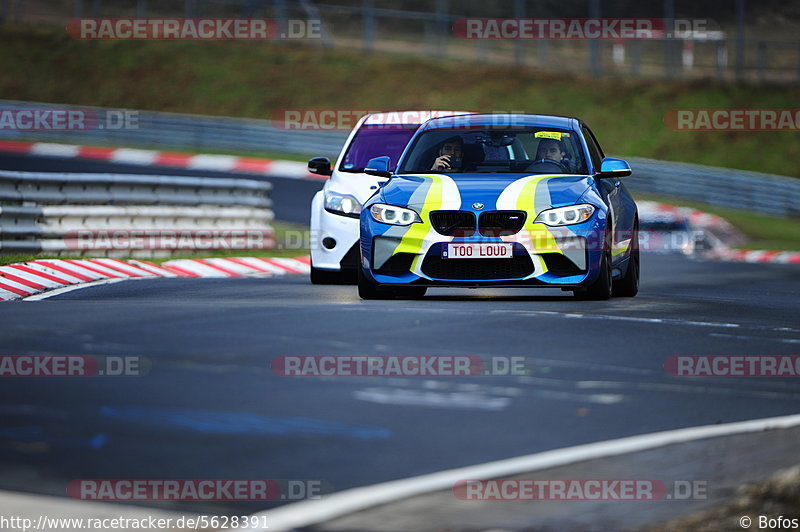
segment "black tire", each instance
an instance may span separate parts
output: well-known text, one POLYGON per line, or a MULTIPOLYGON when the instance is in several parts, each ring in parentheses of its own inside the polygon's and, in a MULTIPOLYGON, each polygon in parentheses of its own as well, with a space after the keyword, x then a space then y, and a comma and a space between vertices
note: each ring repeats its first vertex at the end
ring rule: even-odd
POLYGON ((397 298, 404 299, 419 299, 425 296, 427 291, 427 287, 406 287, 402 288, 393 289, 397 298))
POLYGON ((342 284, 346 284, 347 279, 343 272, 332 270, 327 270, 316 268, 312 265, 310 271, 310 279, 312 284, 321 285, 342 284))
MULTIPOLYGON (((638 294, 640 271, 639 246, 635 246, 632 250, 629 260, 627 270, 624 276, 618 280, 613 282, 613 286, 612 293, 614 297, 634 297, 638 294)), ((634 238, 639 237, 635 233, 634 238)))
POLYGON ((601 260, 600 271, 598 278, 584 290, 580 291, 574 291, 575 298, 581 300, 607 300, 611 298, 612 294, 612 285, 611 252, 607 248, 603 253, 601 260))
POLYGON ((357 282, 358 288, 358 293, 360 298, 366 300, 378 300, 391 299, 394 294, 387 290, 381 289, 372 281, 365 276, 360 266, 358 269, 358 278, 357 282))

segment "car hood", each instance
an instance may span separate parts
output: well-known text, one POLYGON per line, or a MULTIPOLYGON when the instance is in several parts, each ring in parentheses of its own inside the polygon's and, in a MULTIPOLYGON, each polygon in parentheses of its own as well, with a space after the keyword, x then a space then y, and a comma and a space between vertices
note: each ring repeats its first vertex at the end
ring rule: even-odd
POLYGON ((408 206, 417 210, 459 210, 482 211, 515 209, 538 212, 549 207, 574 204, 594 182, 592 177, 587 175, 499 174, 419 174, 415 175, 400 175, 392 177, 381 190, 380 201, 395 205, 408 206))
POLYGON ((380 182, 385 182, 387 178, 381 178, 369 175, 365 173, 358 173, 340 172, 335 170, 332 176, 325 184, 325 189, 342 194, 349 194, 355 197, 362 204, 374 194, 378 190, 380 182))

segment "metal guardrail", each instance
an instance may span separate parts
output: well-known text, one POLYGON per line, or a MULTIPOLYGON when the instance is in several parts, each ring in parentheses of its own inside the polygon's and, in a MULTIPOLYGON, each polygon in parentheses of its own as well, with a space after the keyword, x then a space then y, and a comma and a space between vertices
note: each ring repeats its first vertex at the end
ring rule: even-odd
POLYGON ((685 163, 662 161, 643 158, 628 158, 633 169, 633 175, 624 181, 627 187, 636 192, 683 198, 716 206, 728 207, 774 215, 800 217, 800 179, 769 174, 685 163))
MULTIPOLYGON (((16 130, 0 129, 0 139, 19 139, 68 142, 74 144, 90 144, 167 149, 180 149, 198 151, 241 151, 258 152, 271 151, 286 153, 337 156, 348 135, 349 131, 302 131, 276 128, 270 120, 260 119, 247 119, 145 111, 136 111, 136 123, 129 127, 115 129, 96 127, 64 131, 46 130, 16 130)), ((95 107, 0 100, 0 109, 82 110, 97 117, 97 125, 106 123, 105 116, 118 110, 95 107)))
POLYGON ((0 253, 33 253, 43 251, 60 255, 167 256, 176 252, 219 249, 268 249, 274 247, 273 231, 270 223, 273 219, 270 183, 256 180, 171 176, 49 173, 0 171, 0 253))
MULTIPOLYGON (((103 144, 180 149, 193 151, 216 150, 255 150, 337 157, 348 135, 348 131, 288 130, 276 128, 270 120, 244 119, 139 111, 139 129, 102 129, 67 131, 0 131, 0 139, 53 140, 78 144, 103 144)), ((686 198, 717 206, 733 207, 768 214, 787 216, 800 216, 800 179, 755 172, 641 158, 630 158, 634 171, 633 176, 625 181, 631 191, 686 198)), ((99 117, 111 109, 106 109, 0 100, 0 108, 85 109, 92 109, 99 117)))

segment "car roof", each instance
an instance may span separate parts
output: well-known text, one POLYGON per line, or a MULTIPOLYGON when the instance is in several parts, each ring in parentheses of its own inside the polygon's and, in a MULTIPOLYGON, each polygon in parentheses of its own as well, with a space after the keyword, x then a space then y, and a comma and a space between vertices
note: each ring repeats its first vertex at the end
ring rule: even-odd
POLYGON ((454 127, 473 127, 506 125, 528 127, 550 127, 564 129, 574 129, 580 121, 576 118, 563 116, 505 113, 488 113, 484 114, 471 114, 464 116, 459 116, 455 119, 450 119, 446 117, 432 118, 420 130, 443 129, 450 129, 454 127))
POLYGON ((399 110, 368 114, 362 125, 387 125, 418 124, 422 124, 433 118, 456 116, 471 114, 471 112, 463 111, 433 110, 399 110))

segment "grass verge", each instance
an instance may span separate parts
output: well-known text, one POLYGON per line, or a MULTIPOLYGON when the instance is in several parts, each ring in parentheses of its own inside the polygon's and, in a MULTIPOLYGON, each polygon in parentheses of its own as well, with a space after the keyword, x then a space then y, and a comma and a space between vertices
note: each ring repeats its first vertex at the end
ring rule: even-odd
POLYGON ((789 163, 800 158, 796 131, 770 132, 697 132, 675 131, 664 125, 664 115, 674 109, 794 109, 797 101, 797 87, 682 81, 582 77, 506 66, 458 61, 441 62, 408 56, 340 50, 298 44, 221 41, 82 41, 69 38, 63 28, 17 25, 0 27, 0 71, 0 98, 35 101, 268 119, 281 109, 458 109, 555 114, 581 117, 593 127, 607 152, 799 176, 800 166, 789 163))

